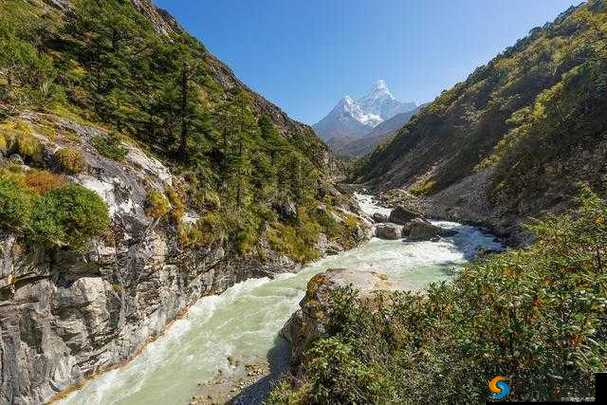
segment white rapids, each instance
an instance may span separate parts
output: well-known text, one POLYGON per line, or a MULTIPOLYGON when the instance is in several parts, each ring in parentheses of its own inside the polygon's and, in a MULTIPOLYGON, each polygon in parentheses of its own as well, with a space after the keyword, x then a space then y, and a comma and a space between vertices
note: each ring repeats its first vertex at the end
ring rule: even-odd
MULTIPOLYGON (((232 369, 227 356, 253 362, 268 358, 278 345, 284 345, 278 336, 279 330, 298 307, 299 301, 303 298, 307 282, 317 273, 336 267, 381 271, 405 282, 412 289, 420 289, 435 281, 448 280, 456 269, 473 257, 478 248, 500 249, 501 245, 490 235, 485 234, 476 228, 455 223, 438 221, 433 223, 445 228, 457 230, 457 235, 434 242, 419 242, 387 241, 374 238, 359 248, 309 264, 296 274, 282 274, 273 279, 252 279, 233 286, 221 295, 205 297, 196 303, 186 317, 175 322, 164 335, 146 347, 144 352, 123 368, 110 371, 87 383, 82 389, 71 394, 60 403, 65 405, 116 404, 186 404, 197 391, 198 384, 212 380, 220 370, 228 377, 232 369)), ((376 205, 371 196, 356 194, 364 212, 370 215, 377 211, 388 215, 390 210, 376 205)))

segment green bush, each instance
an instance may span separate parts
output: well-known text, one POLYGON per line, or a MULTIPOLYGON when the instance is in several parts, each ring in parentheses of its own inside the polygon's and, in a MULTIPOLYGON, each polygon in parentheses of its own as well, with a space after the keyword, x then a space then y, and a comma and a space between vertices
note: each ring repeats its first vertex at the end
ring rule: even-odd
POLYGON ((203 245, 209 245, 215 242, 220 242, 225 239, 226 231, 226 222, 223 216, 216 212, 207 212, 197 221, 196 226, 200 232, 202 237, 200 241, 203 245))
POLYGON ((123 161, 126 157, 128 153, 128 149, 124 147, 118 136, 112 135, 106 136, 98 136, 92 139, 93 145, 98 152, 103 156, 109 159, 117 161, 123 161))
POLYGON ((224 241, 226 232, 226 224, 223 216, 215 212, 207 212, 194 224, 181 223, 178 227, 178 233, 182 245, 189 247, 205 247, 215 243, 221 243, 224 241))
POLYGON ((0 180, 9 181, 13 182, 20 187, 26 187, 25 174, 22 165, 10 162, 0 166, 0 180))
POLYGON ((185 223, 179 223, 177 227, 177 232, 180 242, 183 247, 187 247, 192 248, 197 247, 201 247, 204 236, 195 224, 185 223))
POLYGON ((31 237, 34 241, 43 243, 48 246, 57 246, 62 247, 66 246, 78 251, 84 250, 90 239, 100 235, 106 230, 110 223, 108 208, 101 198, 94 192, 79 185, 70 184, 60 188, 52 190, 38 199, 33 208, 31 237))
POLYGON ((17 151, 23 158, 30 159, 34 161, 40 161, 43 149, 42 144, 32 135, 24 132, 18 134, 16 138, 16 143, 17 151))
POLYGON ((86 167, 86 162, 83 157, 80 151, 76 149, 72 148, 63 148, 55 152, 55 158, 61 169, 67 173, 72 174, 77 174, 82 172, 86 167))
POLYGON ((28 122, 20 120, 8 120, 0 123, 0 152, 19 153, 23 158, 38 161, 40 160, 42 154, 43 148, 42 144, 34 137, 32 127, 28 122))
POLYGON ((29 227, 31 218, 34 197, 32 193, 14 181, 7 179, 0 179, 0 228, 12 231, 22 231, 29 227))
POLYGON ((0 134, 0 154, 1 154, 5 153, 8 149, 9 144, 6 138, 3 134, 0 134))
POLYGON ((155 219, 159 219, 167 215, 171 207, 170 203, 166 196, 161 191, 153 190, 148 193, 148 198, 146 212, 147 215, 155 219))
POLYGON ((604 316, 607 303, 607 204, 585 188, 580 210, 572 215, 547 218, 531 227, 538 239, 530 248, 504 253, 467 266, 453 282, 433 285, 426 294, 399 292, 379 297, 370 310, 369 302, 361 302, 353 289, 336 290, 326 326, 327 336, 312 343, 304 355, 303 374, 296 385, 281 384, 270 397, 269 403, 310 404, 349 403, 405 403, 426 404, 449 403, 483 403, 488 396, 487 381, 497 375, 509 376, 512 392, 507 400, 558 400, 568 397, 590 397, 594 395, 593 373, 602 372, 607 361, 607 321, 604 316))
POLYGON ((266 260, 265 250, 260 244, 263 234, 267 227, 266 225, 275 221, 277 217, 275 213, 270 207, 259 205, 251 209, 250 213, 243 213, 240 215, 231 217, 229 225, 232 229, 236 228, 235 237, 236 247, 239 254, 250 254, 255 253, 260 260, 266 260))
POLYGON ((267 234, 270 245, 273 249, 286 255, 296 261, 302 263, 318 259, 320 257, 320 253, 316 247, 322 227, 312 218, 309 215, 305 209, 301 208, 298 211, 297 221, 294 223, 289 223, 277 222, 272 225, 267 234))
POLYGON ((187 208, 186 197, 181 189, 177 189, 173 187, 168 187, 165 191, 169 201, 171 205, 171 218, 174 224, 179 224, 184 216, 187 208))
POLYGON ((308 354, 311 359, 308 365, 310 374, 314 376, 314 382, 311 387, 314 402, 330 404, 344 404, 367 403, 364 399, 376 399, 376 403, 381 403, 394 397, 396 389, 392 380, 383 376, 381 363, 366 362, 364 358, 359 357, 354 347, 343 340, 333 337, 318 341, 310 350, 308 354))

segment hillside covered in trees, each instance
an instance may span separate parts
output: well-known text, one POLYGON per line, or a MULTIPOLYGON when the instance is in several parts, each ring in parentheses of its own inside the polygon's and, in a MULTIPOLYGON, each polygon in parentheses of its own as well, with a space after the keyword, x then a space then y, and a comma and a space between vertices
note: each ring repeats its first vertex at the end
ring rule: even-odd
POLYGON ((587 182, 604 195, 606 191, 607 159, 607 119, 607 6, 603 0, 591 0, 563 13, 553 22, 531 30, 529 35, 474 72, 463 82, 444 92, 400 131, 391 143, 379 147, 357 170, 356 177, 380 189, 403 187, 418 195, 435 196, 438 202, 448 201, 450 212, 458 219, 481 221, 482 215, 508 219, 539 215, 543 212, 568 206, 578 181, 587 182))
MULTIPOLYGON (((208 214, 199 225, 235 242, 242 251, 250 251, 265 224, 280 220, 278 213, 314 205, 313 201, 339 196, 329 184, 334 162, 323 143, 318 140, 310 128, 289 119, 284 113, 239 82, 228 68, 209 53, 202 44, 181 29, 169 15, 145 1, 31 1, 9 0, 2 2, 0 20, 0 40, 3 51, 0 57, 0 111, 5 124, 19 133, 19 113, 28 110, 44 112, 51 116, 107 128, 108 137, 96 140, 97 147, 115 157, 120 157, 120 141, 133 142, 165 162, 185 180, 183 190, 178 190, 187 203, 208 214), (218 212, 239 212, 238 221, 229 223, 229 215, 213 215, 218 212)), ((15 150, 16 142, 11 142, 7 133, 0 134, 7 156, 15 150)), ((292 224, 280 225, 275 230, 277 242, 292 224)), ((291 252, 303 260, 315 255, 291 252)), ((311 219, 311 229, 319 225, 311 219)))
POLYGON ((43 403, 93 375, 131 359, 203 296, 219 294, 236 283, 298 269, 304 263, 350 248, 368 238, 351 196, 335 187, 336 162, 311 128, 290 119, 280 109, 246 87, 197 40, 181 29, 173 18, 147 0, 1 0, 0 5, 0 403, 43 403))

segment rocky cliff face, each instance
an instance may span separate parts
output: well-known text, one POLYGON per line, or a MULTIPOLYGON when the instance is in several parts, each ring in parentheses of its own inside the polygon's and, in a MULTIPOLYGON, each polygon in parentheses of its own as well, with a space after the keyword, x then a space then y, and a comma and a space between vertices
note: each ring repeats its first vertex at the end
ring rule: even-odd
MULTIPOLYGON (((297 269, 298 265, 287 257, 276 253, 266 245, 263 262, 259 257, 242 257, 227 252, 221 244, 195 248, 184 247, 172 226, 147 216, 145 208, 149 189, 175 186, 184 180, 172 174, 168 167, 133 144, 123 144, 128 151, 125 160, 118 162, 100 155, 92 144, 95 137, 106 135, 103 129, 81 125, 71 121, 46 114, 24 113, 19 118, 31 124, 36 138, 43 144, 42 158, 47 166, 52 166, 52 153, 60 148, 71 144, 74 136, 79 138, 78 150, 82 153, 88 167, 85 173, 69 176, 71 180, 97 192, 107 204, 112 218, 111 230, 92 244, 89 250, 81 254, 66 250, 46 250, 41 247, 27 248, 13 233, 1 232, 0 238, 0 403, 15 404, 34 404, 44 402, 63 390, 87 377, 128 360, 159 334, 192 304, 202 296, 221 292, 235 283, 254 277, 260 277, 297 269), (37 131, 38 124, 48 127, 51 123, 59 135, 51 138, 37 131)), ((198 215, 188 206, 182 221, 195 222, 198 215)), ((8 160, 0 154, 0 164, 8 160)))

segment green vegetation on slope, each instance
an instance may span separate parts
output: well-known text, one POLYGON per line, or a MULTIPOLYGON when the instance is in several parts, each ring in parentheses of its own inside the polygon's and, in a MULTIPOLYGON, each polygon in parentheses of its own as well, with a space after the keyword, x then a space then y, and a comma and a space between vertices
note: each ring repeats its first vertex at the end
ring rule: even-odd
POLYGON ((477 171, 491 167, 495 168, 490 187, 492 201, 516 214, 531 215, 569 199, 577 181, 589 182, 604 195, 604 182, 600 179, 607 175, 604 157, 607 152, 607 121, 604 116, 607 106, 607 7, 604 0, 592 0, 564 13, 553 23, 532 30, 530 35, 470 75, 467 80, 446 91, 404 127, 390 144, 381 146, 357 170, 359 177, 379 185, 406 186, 421 194, 430 194, 444 189, 477 171))
MULTIPOLYGON (((128 0, 73 0, 67 12, 42 1, 5 0, 0 5, 0 115, 7 117, 28 109, 42 110, 79 122, 105 127, 109 130, 109 136, 94 138, 94 146, 102 156, 119 161, 125 158, 127 151, 119 140, 130 139, 161 159, 186 180, 187 188, 183 192, 187 204, 200 210, 203 218, 213 217, 219 220, 221 241, 226 239, 242 253, 253 252, 261 234, 270 226, 278 231, 275 240, 283 240, 295 225, 306 221, 305 211, 315 209, 320 202, 331 203, 323 193, 326 148, 314 135, 312 130, 289 120, 279 110, 246 89, 195 39, 166 19, 169 29, 160 29, 128 0), (305 214, 294 222, 277 214, 282 206, 294 204, 305 214)), ((31 163, 39 152, 35 143, 27 143, 34 138, 21 135, 26 131, 16 128, 16 146, 4 154, 18 152, 31 163)), ((65 151, 57 156, 60 165, 71 174, 84 170, 76 156, 65 151)), ((294 252, 292 256, 302 260, 315 256, 318 252, 294 252)), ((0 149, 7 149, 4 134, 0 133, 0 149)), ((179 232, 187 240, 185 228, 179 232)))
POLYGON ((97 194, 79 185, 67 182, 63 177, 47 171, 30 170, 24 173, 20 168, 8 166, 0 170, 0 230, 13 232, 30 242, 50 247, 68 247, 77 251, 85 250, 90 240, 101 235, 108 227, 110 223, 107 206, 97 194))
POLYGON ((603 371, 607 360, 607 325, 604 318, 607 298, 607 203, 585 188, 581 200, 581 209, 572 215, 547 218, 531 227, 538 240, 530 248, 492 256, 465 268, 452 283, 433 285, 426 294, 396 293, 381 295, 375 304, 361 303, 352 289, 335 290, 325 336, 311 343, 303 357, 302 372, 292 383, 285 381, 273 390, 268 403, 309 404, 387 403, 420 404, 483 403, 488 396, 487 382, 497 375, 508 376, 512 390, 508 400, 556 400, 568 397, 594 397, 593 373, 603 371))
POLYGON ((42 196, 35 201, 32 217, 32 238, 41 243, 52 246, 68 246, 77 250, 84 249, 91 238, 102 234, 108 227, 110 223, 107 206, 96 193, 79 185, 69 184, 62 187, 52 190, 42 196))

